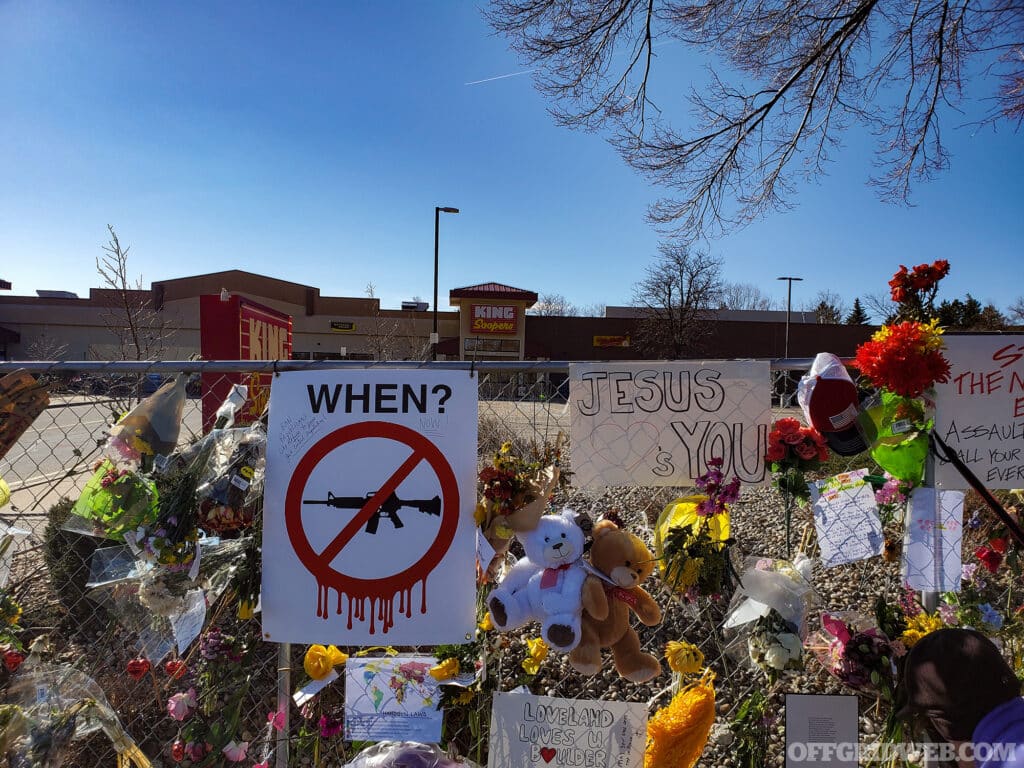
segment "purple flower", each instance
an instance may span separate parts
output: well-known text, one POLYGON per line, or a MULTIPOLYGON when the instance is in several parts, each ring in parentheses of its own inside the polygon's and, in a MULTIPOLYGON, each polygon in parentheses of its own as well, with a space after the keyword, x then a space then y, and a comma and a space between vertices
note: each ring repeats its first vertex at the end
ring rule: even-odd
POLYGON ((341 718, 329 717, 326 715, 322 715, 319 721, 319 725, 321 738, 327 739, 336 736, 341 733, 343 726, 343 721, 341 718))
POLYGON ((1002 615, 988 603, 978 605, 982 622, 992 627, 993 629, 998 630, 1002 628, 1004 620, 1002 615))

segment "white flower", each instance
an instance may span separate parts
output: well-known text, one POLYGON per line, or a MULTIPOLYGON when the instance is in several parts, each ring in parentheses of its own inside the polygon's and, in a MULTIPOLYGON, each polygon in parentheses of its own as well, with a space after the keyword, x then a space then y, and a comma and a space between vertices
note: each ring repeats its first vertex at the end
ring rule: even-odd
POLYGON ((788 652, 789 658, 794 659, 799 659, 802 652, 802 647, 800 638, 796 635, 792 633, 781 633, 776 638, 777 642, 788 652))
POLYGON ((787 650, 780 646, 773 646, 765 653, 765 661, 771 667, 777 670, 784 670, 789 660, 789 654, 787 650))

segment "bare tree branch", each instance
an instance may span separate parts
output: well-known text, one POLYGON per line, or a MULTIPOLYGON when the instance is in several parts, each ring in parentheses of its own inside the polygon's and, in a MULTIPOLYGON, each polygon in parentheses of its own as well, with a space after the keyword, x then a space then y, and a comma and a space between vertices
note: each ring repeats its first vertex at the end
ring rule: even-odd
POLYGON ((912 186, 947 169, 949 162, 940 127, 961 109, 969 71, 976 91, 985 83, 997 106, 986 121, 1024 120, 1024 2, 1018 0, 584 0, 493 0, 488 18, 538 74, 539 89, 554 100, 554 113, 561 124, 586 130, 608 129, 612 143, 629 163, 671 194, 651 208, 650 218, 686 243, 714 236, 785 206, 796 181, 822 175, 846 128, 855 123, 870 128, 878 138, 874 183, 885 200, 908 202, 912 186), (652 53, 659 39, 676 39, 726 63, 710 73, 710 85, 688 96, 697 120, 692 129, 679 130, 652 103, 648 90, 657 60, 652 53))

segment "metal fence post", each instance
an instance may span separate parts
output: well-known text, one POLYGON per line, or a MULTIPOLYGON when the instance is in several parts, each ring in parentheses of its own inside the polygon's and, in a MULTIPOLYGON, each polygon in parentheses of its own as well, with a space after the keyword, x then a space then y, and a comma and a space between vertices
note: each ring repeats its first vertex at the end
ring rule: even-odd
POLYGON ((289 760, 290 713, 290 683, 291 647, 289 643, 280 643, 278 654, 277 695, 277 713, 283 713, 283 728, 278 732, 276 740, 275 761, 276 768, 287 768, 289 760))

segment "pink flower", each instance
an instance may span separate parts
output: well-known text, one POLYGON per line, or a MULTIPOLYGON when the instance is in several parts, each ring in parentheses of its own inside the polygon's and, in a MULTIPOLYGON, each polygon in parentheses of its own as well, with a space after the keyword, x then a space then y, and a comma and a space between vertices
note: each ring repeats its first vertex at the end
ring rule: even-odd
POLYGON ((321 738, 327 739, 339 735, 343 728, 343 720, 339 718, 328 717, 327 715, 322 715, 319 721, 319 725, 321 738))
POLYGON ((285 729, 285 711, 269 712, 267 718, 267 719, 275 731, 281 732, 285 729))
POLYGON ((248 742, 236 742, 232 740, 221 750, 229 762, 241 762, 246 759, 248 747, 248 742))
POLYGON ((170 717, 178 722, 183 721, 191 715, 197 706, 196 693, 195 688, 190 688, 187 692, 175 694, 170 697, 167 703, 167 710, 170 717))
POLYGON ((253 764, 252 768, 270 768, 269 760, 265 760, 265 761, 258 763, 253 764))

